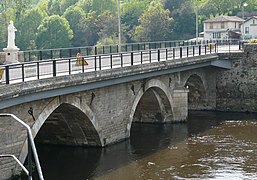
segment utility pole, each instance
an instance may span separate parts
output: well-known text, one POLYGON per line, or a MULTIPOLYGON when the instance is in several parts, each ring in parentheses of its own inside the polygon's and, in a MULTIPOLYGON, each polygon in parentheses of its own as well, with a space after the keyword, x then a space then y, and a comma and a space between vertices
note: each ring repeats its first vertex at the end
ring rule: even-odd
POLYGON ((120 0, 117 0, 118 15, 118 47, 120 53, 121 51, 121 26, 120 11, 120 0))
POLYGON ((196 41, 198 45, 198 0, 196 0, 196 41))

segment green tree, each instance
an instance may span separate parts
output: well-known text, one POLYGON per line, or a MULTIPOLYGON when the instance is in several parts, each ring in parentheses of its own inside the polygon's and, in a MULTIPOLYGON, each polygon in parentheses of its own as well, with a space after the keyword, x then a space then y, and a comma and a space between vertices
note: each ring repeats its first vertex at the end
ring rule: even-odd
POLYGON ((111 12, 112 14, 116 14, 117 12, 117 0, 79 0, 78 4, 84 11, 88 12, 92 11, 96 12, 97 15, 99 15, 104 12, 107 11, 111 12))
POLYGON ((149 7, 143 14, 139 19, 140 25, 136 27, 135 31, 131 34, 132 38, 137 41, 157 41, 166 40, 170 37, 171 31, 170 27, 173 21, 173 19, 169 17, 170 12, 169 10, 165 10, 162 1, 160 1, 156 0, 151 3, 149 7))
POLYGON ((182 38, 183 39, 187 39, 192 37, 195 33, 195 18, 196 18, 195 14, 195 10, 193 5, 194 4, 189 1, 185 1, 184 3, 180 4, 181 5, 178 9, 174 9, 173 13, 172 11, 172 16, 174 20, 173 27, 173 38, 178 39, 182 38))
POLYGON ((131 42, 131 38, 127 35, 131 33, 129 32, 133 30, 139 25, 139 21, 138 20, 139 18, 149 6, 151 0, 146 0, 140 1, 136 0, 132 0, 126 2, 126 1, 121 4, 121 13, 122 11, 121 18, 121 24, 122 24, 127 28, 122 28, 127 30, 124 32, 123 30, 124 35, 125 35, 129 42, 131 42))
POLYGON ((17 23, 17 28, 18 30, 16 34, 17 34, 17 41, 16 41, 19 48, 21 48, 21 50, 34 49, 35 47, 35 42, 37 30, 38 27, 41 23, 44 18, 48 16, 47 15, 46 12, 42 11, 41 10, 37 8, 32 8, 34 9, 28 10, 21 16, 21 17, 17 23))
POLYGON ((79 25, 83 18, 86 18, 86 15, 82 8, 78 6, 70 6, 65 12, 63 16, 67 19, 73 32, 72 45, 75 46, 80 46, 85 45, 85 44, 83 36, 84 34, 82 30, 79 25))
POLYGON ((68 22, 64 17, 60 17, 59 15, 52 15, 54 16, 47 17, 43 20, 41 24, 38 28, 38 31, 36 41, 37 48, 41 49, 58 48, 65 47, 69 47, 70 45, 70 41, 73 37, 73 33, 68 22))
POLYGON ((96 13, 97 12, 91 12, 84 16, 79 23, 79 32, 81 32, 80 36, 81 40, 80 38, 81 45, 95 45, 99 38, 98 32, 100 31, 98 25, 98 17, 96 13))
POLYGON ((100 30, 98 34, 100 38, 105 38, 113 36, 115 34, 117 37, 118 29, 118 21, 117 17, 112 15, 109 11, 105 11, 100 15, 98 17, 98 23, 97 25, 99 29, 100 30))

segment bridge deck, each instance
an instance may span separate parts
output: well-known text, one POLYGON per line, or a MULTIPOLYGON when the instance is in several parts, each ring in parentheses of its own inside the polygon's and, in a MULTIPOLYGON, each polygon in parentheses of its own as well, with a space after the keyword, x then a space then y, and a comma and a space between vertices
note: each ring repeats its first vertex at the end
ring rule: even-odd
POLYGON ((187 46, 171 48, 161 49, 154 49, 139 51, 134 51, 128 52, 103 55, 90 56, 84 57, 88 64, 87 66, 79 65, 76 59, 76 57, 64 58, 57 60, 46 60, 34 62, 24 62, 26 63, 8 65, 4 66, 5 72, 3 75, 1 80, 3 84, 9 84, 18 83, 35 80, 55 77, 56 76, 63 76, 81 73, 86 73, 103 70, 121 68, 125 68, 125 67, 151 63, 163 61, 173 61, 177 63, 183 62, 183 59, 186 58, 193 57, 222 52, 236 52, 240 51, 238 45, 226 46, 220 46, 209 48, 211 46, 203 45, 194 45, 192 46, 187 46))
POLYGON ((1 91, 0 98, 0 109, 8 107, 29 101, 40 100, 40 99, 78 92, 117 84, 137 80, 173 73, 178 72, 185 71, 198 68, 207 67, 214 66, 212 67, 224 68, 226 69, 230 67, 230 62, 227 60, 219 60, 219 56, 216 54, 207 54, 201 56, 189 57, 181 58, 170 61, 157 61, 150 64, 149 63, 133 65, 134 66, 128 66, 121 68, 107 69, 103 71, 88 71, 84 73, 53 77, 48 79, 40 79, 36 81, 30 81, 22 83, 15 84, 5 85, 0 86, 1 91))

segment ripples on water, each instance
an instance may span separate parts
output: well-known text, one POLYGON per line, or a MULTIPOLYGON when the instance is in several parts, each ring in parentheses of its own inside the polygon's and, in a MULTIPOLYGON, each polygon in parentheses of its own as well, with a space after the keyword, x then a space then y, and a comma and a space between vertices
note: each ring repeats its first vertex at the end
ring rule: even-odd
POLYGON ((257 128, 257 118, 256 114, 225 113, 203 112, 194 112, 189 115, 189 120, 187 124, 167 124, 163 125, 141 124, 133 124, 131 132, 131 136, 130 140, 102 149, 92 148, 76 148, 52 146, 39 146, 39 154, 45 176, 47 180, 56 180, 60 179, 64 180, 103 179, 117 180, 148 179, 234 179, 257 179, 257 140, 256 136, 257 128))

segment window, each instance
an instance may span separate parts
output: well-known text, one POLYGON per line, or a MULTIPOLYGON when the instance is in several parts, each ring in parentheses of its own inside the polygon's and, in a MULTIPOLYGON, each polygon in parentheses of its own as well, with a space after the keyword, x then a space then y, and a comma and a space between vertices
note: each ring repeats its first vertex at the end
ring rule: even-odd
POLYGON ((210 23, 210 29, 213 29, 213 23, 210 23))
POLYGON ((245 27, 245 34, 249 34, 249 27, 245 27))
POLYGON ((221 37, 221 32, 214 32, 213 34, 213 38, 216 39, 220 39, 221 37))
POLYGON ((235 21, 235 28, 237 28, 237 23, 235 21))
POLYGON ((253 20, 253 24, 255 24, 255 20, 253 20))
POLYGON ((221 22, 221 29, 224 29, 225 27, 225 23, 223 22, 221 22))

